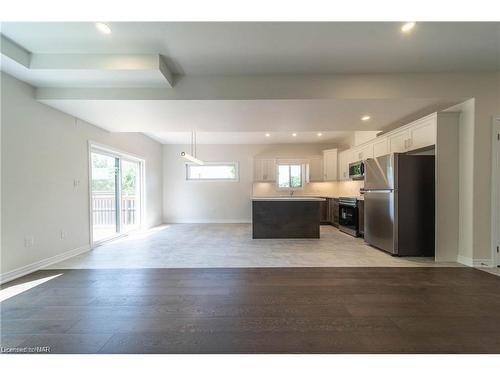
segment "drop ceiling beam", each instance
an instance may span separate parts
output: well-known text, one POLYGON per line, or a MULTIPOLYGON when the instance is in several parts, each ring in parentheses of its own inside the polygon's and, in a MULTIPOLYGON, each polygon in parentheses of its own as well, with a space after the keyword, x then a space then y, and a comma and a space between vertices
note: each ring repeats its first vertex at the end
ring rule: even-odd
MULTIPOLYGON (((132 79, 140 80, 140 77, 151 77, 158 73, 158 79, 164 78, 167 87, 172 88, 174 84, 174 76, 167 66, 163 57, 158 54, 142 54, 138 55, 108 54, 34 54, 1 34, 1 53, 4 64, 3 70, 15 76, 19 71, 24 75, 18 79, 29 80, 32 75, 35 81, 38 74, 45 72, 61 72, 60 76, 79 82, 87 71, 91 73, 96 77, 98 72, 101 85, 106 88, 106 77, 114 78, 118 76, 124 76, 125 83, 127 76, 132 79)), ((81 82, 83 87, 88 86, 88 79, 81 82)))
POLYGON ((2 58, 8 58, 21 65, 25 67, 29 67, 31 62, 32 54, 27 50, 21 46, 17 44, 2 34, 0 34, 0 44, 1 48, 0 49, 2 58))
POLYGON ((174 85, 174 79, 173 75, 166 64, 162 56, 157 54, 131 55, 113 55, 91 54, 81 55, 83 54, 33 54, 31 60, 30 69, 37 70, 78 70, 121 71, 159 71, 165 79, 168 87, 172 88, 174 85))
POLYGON ((480 94, 490 89, 496 91, 496 76, 491 73, 452 73, 448 74, 409 74, 387 75, 343 75, 333 76, 315 75, 293 76, 178 76, 173 90, 158 88, 37 88, 37 99, 44 100, 58 99, 67 100, 279 100, 292 99, 303 100, 334 99, 376 99, 399 98, 430 98, 467 99, 476 93, 480 94))
POLYGON ((163 75, 168 83, 171 89, 174 85, 174 76, 168 67, 163 57, 159 55, 159 69, 160 71, 163 75))
POLYGON ((110 55, 100 54, 33 54, 30 66, 31 69, 51 69, 60 70, 72 69, 93 70, 148 70, 159 69, 160 59, 160 55, 152 54, 131 55, 115 54, 110 55))

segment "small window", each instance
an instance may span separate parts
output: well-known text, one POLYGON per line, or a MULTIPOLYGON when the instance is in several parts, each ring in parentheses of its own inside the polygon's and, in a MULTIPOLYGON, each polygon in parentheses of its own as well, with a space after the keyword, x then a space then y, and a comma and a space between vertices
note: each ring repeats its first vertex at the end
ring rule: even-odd
POLYGON ((190 164, 186 164, 186 180, 213 180, 238 181, 238 162, 230 162, 228 163, 205 163, 204 165, 190 164))
POLYGON ((289 189, 300 188, 303 186, 302 175, 302 166, 299 164, 279 164, 278 167, 278 187, 284 189, 289 189))

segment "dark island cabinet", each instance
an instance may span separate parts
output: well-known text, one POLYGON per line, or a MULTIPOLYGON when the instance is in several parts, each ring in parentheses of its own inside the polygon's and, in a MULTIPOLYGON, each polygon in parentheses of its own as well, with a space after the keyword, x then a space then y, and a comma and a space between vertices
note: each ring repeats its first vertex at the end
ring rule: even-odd
POLYGON ((321 201, 320 208, 320 223, 323 224, 331 224, 330 211, 330 200, 328 197, 325 201, 321 201))
POLYGON ((339 199, 337 198, 331 198, 330 210, 331 214, 331 223, 333 226, 338 228, 339 226, 339 199))
POLYGON ((337 198, 326 198, 326 201, 321 202, 320 211, 320 220, 321 224, 332 225, 338 228, 339 218, 339 202, 337 198))
POLYGON ((257 239, 280 238, 320 238, 320 229, 321 205, 324 201, 317 198, 305 199, 261 199, 255 198, 252 203, 252 238, 257 239))

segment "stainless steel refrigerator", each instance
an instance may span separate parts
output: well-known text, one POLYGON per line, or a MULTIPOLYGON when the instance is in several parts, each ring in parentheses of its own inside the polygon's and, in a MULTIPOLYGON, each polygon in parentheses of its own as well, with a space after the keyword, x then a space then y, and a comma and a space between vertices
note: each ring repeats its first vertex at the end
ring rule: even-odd
POLYGON ((364 205, 364 211, 365 241, 371 245, 395 255, 404 256, 434 256, 435 222, 435 161, 433 155, 411 155, 395 153, 365 160, 364 205))

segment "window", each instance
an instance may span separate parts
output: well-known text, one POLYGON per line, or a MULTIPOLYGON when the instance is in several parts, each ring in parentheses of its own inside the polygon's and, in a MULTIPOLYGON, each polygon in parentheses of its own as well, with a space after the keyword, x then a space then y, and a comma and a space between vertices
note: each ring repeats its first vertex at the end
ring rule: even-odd
POLYGON ((205 163, 204 165, 190 164, 186 164, 186 180, 217 180, 234 181, 238 180, 238 162, 231 162, 225 163, 219 162, 221 163, 205 163))
POLYGON ((278 167, 278 187, 283 189, 287 189, 301 188, 303 184, 302 183, 302 166, 299 164, 279 164, 278 167))

